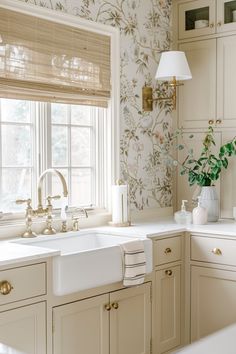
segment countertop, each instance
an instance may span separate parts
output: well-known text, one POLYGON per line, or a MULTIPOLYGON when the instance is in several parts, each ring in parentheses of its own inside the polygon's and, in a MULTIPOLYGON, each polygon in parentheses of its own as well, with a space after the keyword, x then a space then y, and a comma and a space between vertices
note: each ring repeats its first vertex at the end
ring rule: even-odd
POLYGON ((190 345, 183 348, 183 349, 174 353, 183 354, 235 354, 236 352, 236 326, 235 324, 214 333, 190 345))
MULTIPOLYGON (((232 220, 221 220, 215 223, 210 223, 206 225, 188 225, 188 226, 176 224, 172 217, 158 218, 154 221, 153 220, 133 223, 130 227, 121 227, 117 228, 110 226, 106 226, 90 229, 115 235, 118 235, 137 238, 147 238, 160 237, 174 234, 175 233, 187 231, 194 233, 212 234, 214 235, 236 237, 236 222, 232 220)), ((0 267, 3 266, 25 261, 29 261, 47 257, 51 257, 59 255, 61 251, 23 244, 25 243, 18 244, 8 241, 0 241, 0 267)), ((38 236, 37 239, 38 239, 43 236, 38 236)))

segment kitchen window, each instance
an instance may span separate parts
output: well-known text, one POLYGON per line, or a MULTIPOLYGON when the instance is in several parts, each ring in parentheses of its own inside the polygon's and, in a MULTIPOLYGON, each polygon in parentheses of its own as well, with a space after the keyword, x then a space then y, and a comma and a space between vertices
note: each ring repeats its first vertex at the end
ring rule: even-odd
MULTIPOLYGON (((98 207, 105 208, 105 201, 101 191, 105 190, 106 173, 102 162, 106 157, 106 138, 104 134, 104 128, 107 118, 106 109, 98 107, 52 103, 46 103, 7 99, 0 99, 0 132, 1 136, 0 157, 0 211, 9 212, 21 210, 22 206, 15 205, 15 199, 23 199, 32 198, 34 207, 36 206, 37 180, 40 174, 47 168, 56 168, 63 174, 67 182, 69 193, 68 206, 98 207)), ((61 185, 57 177, 52 176, 48 179, 46 195, 54 195, 61 194, 61 185)), ((54 201, 54 205, 60 207, 60 201, 54 201)))

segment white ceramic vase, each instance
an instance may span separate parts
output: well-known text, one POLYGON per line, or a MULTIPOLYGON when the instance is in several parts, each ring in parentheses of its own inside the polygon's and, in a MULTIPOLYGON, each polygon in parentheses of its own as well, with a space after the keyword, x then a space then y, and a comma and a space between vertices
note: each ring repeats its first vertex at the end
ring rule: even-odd
POLYGON ((207 209, 208 215, 208 222, 214 222, 218 221, 219 217, 219 202, 217 192, 215 186, 203 186, 201 190, 201 195, 200 193, 201 199, 201 205, 207 209))

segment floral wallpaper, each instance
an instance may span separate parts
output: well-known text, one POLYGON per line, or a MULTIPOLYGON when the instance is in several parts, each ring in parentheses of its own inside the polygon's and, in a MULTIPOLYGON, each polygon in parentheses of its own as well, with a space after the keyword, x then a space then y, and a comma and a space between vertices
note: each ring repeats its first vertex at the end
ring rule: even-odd
POLYGON ((148 207, 167 207, 172 205, 172 179, 171 166, 167 164, 166 152, 169 148, 169 139, 171 132, 171 105, 169 101, 159 101, 152 113, 143 113, 141 95, 142 87, 145 83, 152 86, 157 97, 170 90, 164 85, 159 86, 154 78, 161 51, 168 50, 171 42, 170 29, 171 0, 18 0, 70 13, 87 19, 118 27, 121 35, 121 66, 120 70, 121 80, 121 95, 120 99, 121 111, 121 130, 120 153, 121 178, 128 182, 130 187, 130 199, 132 208, 141 210, 148 207))

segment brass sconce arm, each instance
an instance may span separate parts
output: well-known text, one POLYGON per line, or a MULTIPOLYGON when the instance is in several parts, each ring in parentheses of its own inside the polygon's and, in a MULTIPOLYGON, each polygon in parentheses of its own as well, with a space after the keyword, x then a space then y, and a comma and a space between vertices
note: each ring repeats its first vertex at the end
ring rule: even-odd
POLYGON ((153 91, 152 87, 147 86, 143 86, 142 91, 142 107, 143 111, 148 112, 154 111, 153 110, 153 102, 159 101, 168 100, 172 101, 174 111, 176 109, 177 89, 177 87, 183 85, 182 83, 176 81, 176 80, 175 76, 172 81, 169 83, 168 84, 169 87, 173 87, 173 94, 170 96, 163 97, 153 98, 153 91))

